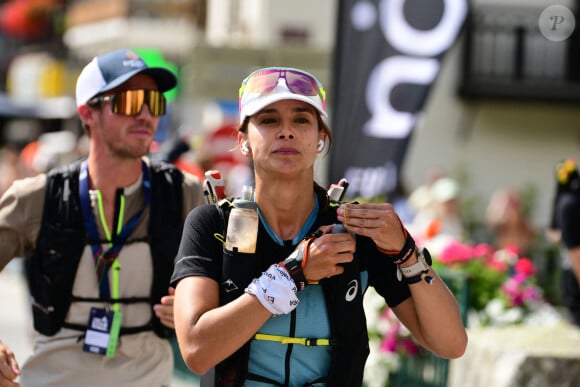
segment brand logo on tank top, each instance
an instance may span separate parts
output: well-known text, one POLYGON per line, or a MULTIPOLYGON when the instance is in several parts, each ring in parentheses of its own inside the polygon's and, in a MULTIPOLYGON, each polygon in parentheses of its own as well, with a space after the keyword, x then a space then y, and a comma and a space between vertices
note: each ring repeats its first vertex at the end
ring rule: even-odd
POLYGON ((345 299, 348 303, 354 300, 357 294, 358 290, 358 281, 356 280, 351 280, 348 285, 348 287, 347 291, 345 295, 345 299))
POLYGON ((236 284, 231 279, 227 279, 229 280, 224 281, 225 287, 225 291, 229 293, 231 291, 237 290, 238 288, 236 284))

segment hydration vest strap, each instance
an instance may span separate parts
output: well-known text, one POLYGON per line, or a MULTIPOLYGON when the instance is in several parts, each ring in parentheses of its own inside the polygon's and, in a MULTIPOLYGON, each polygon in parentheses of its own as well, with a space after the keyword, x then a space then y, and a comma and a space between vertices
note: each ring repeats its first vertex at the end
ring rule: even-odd
MULTIPOLYGON (((152 331, 153 329, 152 325, 149 323, 141 326, 129 327, 121 327, 120 330, 119 335, 127 335, 134 334, 147 331, 152 331)), ((62 325, 63 328, 80 331, 86 331, 87 328, 86 325, 76 324, 64 322, 62 325)))
POLYGON ((330 345, 330 339, 312 338, 308 338, 288 337, 275 335, 263 334, 258 333, 253 337, 257 340, 272 341, 279 342, 282 344, 297 344, 307 346, 326 346, 330 345))
POLYGON ((249 372, 248 372, 247 376, 247 380, 255 381, 270 385, 277 387, 284 387, 284 385, 277 382, 269 378, 256 374, 249 372))
POLYGON ((72 296, 71 300, 74 302, 86 302, 97 303, 95 302, 104 303, 108 303, 112 304, 119 303, 125 304, 144 303, 151 303, 151 298, 147 297, 124 297, 110 298, 90 297, 86 297, 72 296))
MULTIPOLYGON (((255 381, 278 387, 284 387, 285 385, 279 383, 271 379, 254 373, 248 372, 247 376, 247 380, 255 381)), ((303 384, 303 387, 310 387, 317 386, 326 385, 328 378, 326 377, 322 377, 310 382, 303 384)), ((212 384, 211 387, 215 387, 215 384, 212 384)), ((204 387, 204 385, 200 386, 204 387)))

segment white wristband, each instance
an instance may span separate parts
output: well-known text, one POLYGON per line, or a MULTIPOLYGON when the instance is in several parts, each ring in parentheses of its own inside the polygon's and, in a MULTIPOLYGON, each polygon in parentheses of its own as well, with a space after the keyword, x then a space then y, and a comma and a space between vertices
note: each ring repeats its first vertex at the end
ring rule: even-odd
POLYGON ((254 279, 245 290, 245 292, 254 295, 267 310, 275 315, 286 314, 295 309, 299 302, 299 300, 296 295, 297 291, 297 287, 287 271, 281 266, 277 264, 273 264, 259 277, 254 279))

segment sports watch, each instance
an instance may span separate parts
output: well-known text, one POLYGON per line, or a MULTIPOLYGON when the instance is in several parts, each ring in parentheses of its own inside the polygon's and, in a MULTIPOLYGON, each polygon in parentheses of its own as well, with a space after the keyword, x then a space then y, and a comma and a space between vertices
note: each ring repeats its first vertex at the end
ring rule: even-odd
POLYGON ((432 260, 431 256, 429 252, 426 248, 422 247, 416 249, 417 258, 417 262, 410 266, 406 267, 402 267, 399 265, 397 265, 397 277, 400 282, 405 278, 405 280, 408 284, 412 284, 424 280, 430 284, 434 277, 427 275, 428 271, 432 264, 432 260))

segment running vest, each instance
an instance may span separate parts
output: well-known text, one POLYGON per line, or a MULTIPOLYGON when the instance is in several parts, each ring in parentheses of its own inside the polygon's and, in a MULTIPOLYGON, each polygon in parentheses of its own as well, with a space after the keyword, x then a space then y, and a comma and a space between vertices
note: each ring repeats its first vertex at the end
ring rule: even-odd
MULTIPOLYGON (((360 259, 356 258, 350 263, 344 265, 345 269, 344 274, 322 280, 318 283, 323 287, 330 324, 332 356, 329 374, 324 379, 313 382, 324 382, 328 386, 362 386, 364 366, 369 353, 368 335, 366 325, 366 319, 363 307, 363 293, 360 274, 360 259), (345 294, 355 297, 350 301, 346 300, 345 294)), ((235 299, 244 293, 243 286, 235 290, 228 288, 228 279, 232 279, 235 284, 248 284, 259 273, 267 268, 260 268, 258 254, 245 254, 241 257, 228 251, 224 247, 222 277, 220 288, 220 304, 225 304, 235 299)), ((201 378, 201 387, 212 386, 219 387, 242 386, 248 374, 247 370, 251 340, 201 378)), ((314 229, 320 226, 336 223, 336 211, 329 207, 336 207, 339 203, 331 202, 322 188, 316 190, 319 196, 320 210, 314 229)), ((223 221, 223 235, 225 236, 227 221, 231 207, 230 200, 223 200, 217 204, 223 221)))
MULTIPOLYGON (((78 298, 72 295, 73 286, 80 259, 85 246, 89 243, 81 211, 79 193, 79 174, 81 161, 52 170, 48 174, 43 215, 35 251, 31 256, 26 257, 25 262, 26 273, 31 294, 34 325, 35 330, 44 335, 51 336, 55 334, 63 327, 85 331, 86 327, 64 323, 71 302, 90 302, 101 301, 110 302, 114 300, 78 298)), ((177 168, 169 164, 155 162, 150 166, 151 184, 151 195, 148 234, 144 239, 150 244, 154 276, 149 297, 140 298, 116 299, 116 302, 125 303, 146 302, 152 305, 158 303, 162 296, 166 295, 183 228, 183 175, 177 168)), ((152 312, 152 319, 148 324, 139 327, 121 328, 121 334, 129 334, 152 329, 160 337, 170 337, 173 331, 161 324, 160 320, 152 312)), ((128 243, 139 241, 131 238, 128 243)))

